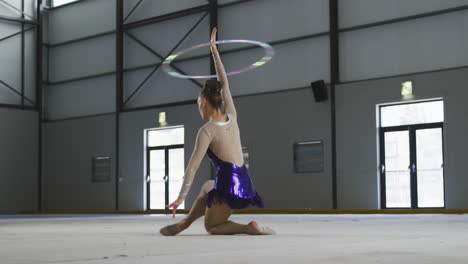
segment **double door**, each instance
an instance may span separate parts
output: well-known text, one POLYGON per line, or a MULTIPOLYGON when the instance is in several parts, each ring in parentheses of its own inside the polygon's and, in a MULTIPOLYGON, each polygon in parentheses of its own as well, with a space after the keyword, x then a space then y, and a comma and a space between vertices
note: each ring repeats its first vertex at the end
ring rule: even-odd
POLYGON ((445 208, 444 181, 443 140, 443 123, 426 124, 380 128, 380 161, 381 189, 382 208, 445 208))
MULTIPOLYGON (((176 199, 179 193, 183 181, 184 171, 184 145, 175 145, 155 147, 147 147, 147 174, 146 178, 147 186, 147 209, 153 210, 156 209, 166 209, 165 206, 176 199)), ((184 204, 180 204, 179 209, 184 209, 184 204)))

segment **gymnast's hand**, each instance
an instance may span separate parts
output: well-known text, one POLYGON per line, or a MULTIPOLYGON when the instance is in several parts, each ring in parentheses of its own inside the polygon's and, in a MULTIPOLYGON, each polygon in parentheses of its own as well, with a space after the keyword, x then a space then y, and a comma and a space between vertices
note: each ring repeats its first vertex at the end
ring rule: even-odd
POLYGON ((213 43, 217 41, 216 39, 217 29, 218 28, 214 27, 211 34, 211 39, 210 43, 211 43, 210 47, 212 52, 217 52, 217 49, 216 44, 213 43))
POLYGON ((176 200, 172 203, 166 206, 166 208, 172 208, 173 210, 173 218, 175 218, 176 211, 179 205, 183 203, 183 199, 177 198, 177 200, 176 200))

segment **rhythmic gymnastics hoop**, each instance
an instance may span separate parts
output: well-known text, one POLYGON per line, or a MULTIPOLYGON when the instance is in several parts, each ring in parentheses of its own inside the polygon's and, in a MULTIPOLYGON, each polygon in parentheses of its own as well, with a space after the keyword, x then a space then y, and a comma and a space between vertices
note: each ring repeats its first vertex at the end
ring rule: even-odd
MULTIPOLYGON (((240 43, 245 44, 251 44, 259 46, 263 48, 265 52, 264 56, 261 59, 254 63, 239 69, 228 72, 226 75, 229 76, 235 75, 249 71, 259 67, 265 64, 272 59, 274 55, 274 51, 271 45, 263 42, 251 40, 244 40, 241 39, 237 40, 222 40, 214 42, 216 44, 240 43)), ((162 63, 162 69, 168 74, 174 77, 180 78, 191 79, 209 79, 217 77, 217 75, 188 75, 182 74, 176 71, 170 66, 173 61, 178 57, 183 54, 185 54, 197 49, 211 45, 211 42, 196 45, 178 52, 174 54, 167 57, 162 63)))

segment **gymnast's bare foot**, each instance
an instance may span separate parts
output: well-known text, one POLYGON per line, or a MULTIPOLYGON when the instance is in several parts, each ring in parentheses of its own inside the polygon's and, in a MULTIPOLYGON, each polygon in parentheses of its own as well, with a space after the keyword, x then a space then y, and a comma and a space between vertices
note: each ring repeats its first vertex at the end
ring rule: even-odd
POLYGON ((247 227, 247 233, 253 235, 272 235, 276 234, 274 230, 268 227, 260 227, 256 221, 252 221, 248 223, 246 227, 247 227))
POLYGON ((174 236, 186 229, 190 226, 190 223, 186 221, 182 220, 181 222, 174 224, 166 226, 160 229, 160 233, 165 236, 174 236))

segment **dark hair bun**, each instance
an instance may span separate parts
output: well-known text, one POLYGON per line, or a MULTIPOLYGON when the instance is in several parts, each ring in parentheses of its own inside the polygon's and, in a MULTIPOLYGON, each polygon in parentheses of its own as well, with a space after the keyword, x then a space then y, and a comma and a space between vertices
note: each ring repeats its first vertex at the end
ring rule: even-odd
POLYGON ((218 80, 210 79, 205 82, 205 85, 201 93, 201 96, 205 97, 212 106, 217 109, 221 109, 223 102, 221 93, 222 89, 222 85, 218 80))

